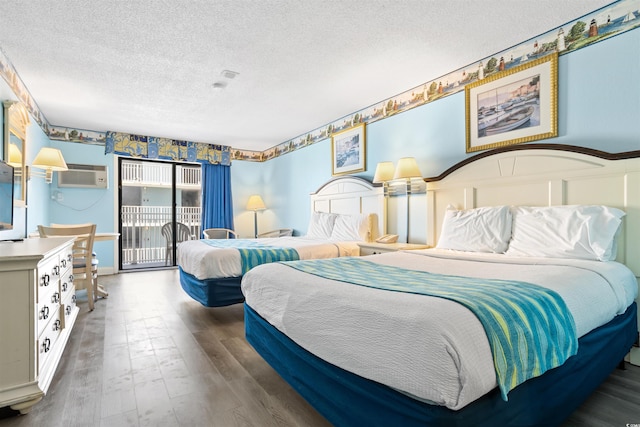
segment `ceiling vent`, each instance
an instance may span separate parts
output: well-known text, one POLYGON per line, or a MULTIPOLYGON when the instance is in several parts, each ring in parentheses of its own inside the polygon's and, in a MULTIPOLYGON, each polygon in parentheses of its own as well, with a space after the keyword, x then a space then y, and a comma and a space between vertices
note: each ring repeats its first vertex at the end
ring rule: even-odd
POLYGON ((87 165, 67 163, 68 170, 58 172, 58 187, 98 188, 100 189, 104 189, 108 188, 108 179, 107 166, 101 165, 87 165))
POLYGON ((228 70, 224 70, 221 72, 221 76, 227 79, 234 79, 239 73, 234 71, 228 70))

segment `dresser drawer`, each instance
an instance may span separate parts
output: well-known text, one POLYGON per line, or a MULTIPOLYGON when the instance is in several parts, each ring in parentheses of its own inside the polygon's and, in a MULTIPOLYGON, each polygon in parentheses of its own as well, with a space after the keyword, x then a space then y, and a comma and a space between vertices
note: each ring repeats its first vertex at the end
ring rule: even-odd
POLYGON ((60 279, 60 291, 62 300, 64 300, 69 293, 74 287, 72 273, 72 268, 63 273, 60 279))
POLYGON ((76 300, 75 289, 72 285, 64 296, 62 303, 60 307, 62 323, 63 328, 67 328, 68 323, 69 324, 68 320, 73 313, 76 309, 76 300))
POLYGON ((43 331, 47 324, 54 318, 59 318, 58 314, 60 307, 61 300, 59 291, 56 291, 49 294, 40 302, 36 305, 37 309, 37 332, 39 336, 43 331))
POLYGON ((59 264, 60 266, 60 273, 62 277, 66 274, 70 274, 72 270, 73 262, 72 248, 68 248, 60 254, 59 264))
POLYGON ((59 291, 59 281, 61 269, 59 262, 59 256, 56 255, 42 262, 37 269, 37 280, 36 301, 38 302, 43 301, 44 302, 48 300, 48 296, 55 291, 59 291))
POLYGON ((58 305, 56 310, 51 317, 50 321, 45 323, 43 330, 38 339, 38 364, 39 370, 41 373, 44 367, 45 367, 50 354, 52 354, 58 337, 60 336, 62 329, 62 321, 60 317, 60 306, 58 305))

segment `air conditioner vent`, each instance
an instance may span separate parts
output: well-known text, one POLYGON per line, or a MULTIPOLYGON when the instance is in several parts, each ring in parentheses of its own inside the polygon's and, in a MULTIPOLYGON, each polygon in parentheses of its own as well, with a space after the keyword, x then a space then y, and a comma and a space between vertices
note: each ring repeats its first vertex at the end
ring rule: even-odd
POLYGON ((93 165, 75 164, 67 163, 68 169, 67 171, 58 172, 58 187, 98 188, 104 189, 108 188, 108 179, 107 166, 99 165, 93 165))

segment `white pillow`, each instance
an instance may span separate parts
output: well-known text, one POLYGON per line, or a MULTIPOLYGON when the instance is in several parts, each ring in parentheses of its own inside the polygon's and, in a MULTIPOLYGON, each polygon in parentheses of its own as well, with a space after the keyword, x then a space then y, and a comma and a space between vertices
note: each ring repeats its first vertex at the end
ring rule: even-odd
POLYGON ((537 207, 512 207, 513 221, 512 237, 506 255, 552 257, 585 259, 607 261, 615 259, 616 253, 616 244, 615 240, 624 212, 618 209, 602 206, 580 205, 569 205, 565 206, 537 207))
POLYGON ((319 212, 313 212, 310 221, 308 229, 306 236, 316 238, 327 239, 331 238, 331 236, 334 225, 336 219, 336 215, 334 214, 319 212))
POLYGON ((349 241, 368 241, 370 236, 371 224, 371 214, 347 215, 339 214, 336 218, 331 237, 332 240, 349 241))
POLYGON ((511 214, 508 206, 499 206, 497 207, 484 207, 467 210, 456 210, 449 206, 445 212, 441 233, 436 248, 478 252, 505 253, 511 234, 511 214))

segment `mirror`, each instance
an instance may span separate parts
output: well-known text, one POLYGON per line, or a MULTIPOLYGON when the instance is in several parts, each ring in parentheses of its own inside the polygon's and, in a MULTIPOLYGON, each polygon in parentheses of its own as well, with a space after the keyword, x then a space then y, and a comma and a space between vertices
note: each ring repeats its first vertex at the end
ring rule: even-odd
POLYGON ((27 178, 26 165, 26 130, 30 120, 26 109, 23 104, 16 101, 3 101, 4 113, 4 160, 14 167, 15 175, 14 197, 16 206, 26 205, 26 182, 27 178))

